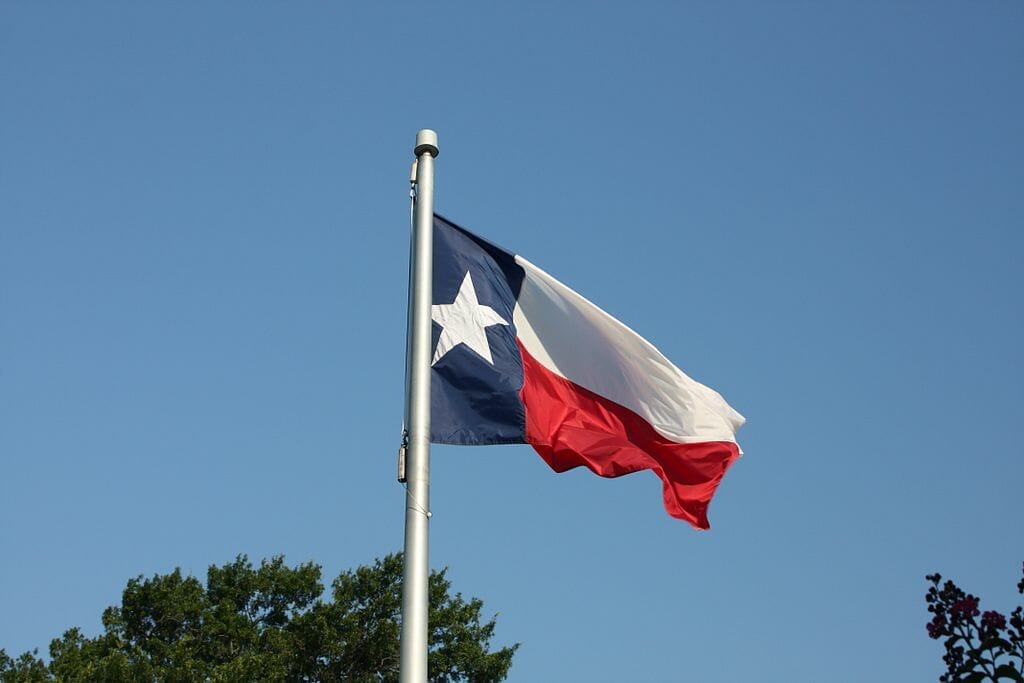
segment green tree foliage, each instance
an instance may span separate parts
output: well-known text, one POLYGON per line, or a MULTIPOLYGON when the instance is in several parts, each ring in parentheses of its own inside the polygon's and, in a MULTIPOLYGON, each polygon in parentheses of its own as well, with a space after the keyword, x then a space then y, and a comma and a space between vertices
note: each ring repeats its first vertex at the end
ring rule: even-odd
MULTIPOLYGON (((341 573, 332 584, 332 600, 324 601, 320 567, 310 562, 289 568, 279 556, 254 567, 245 555, 224 566, 210 566, 205 585, 177 569, 169 574, 129 580, 120 605, 106 609, 102 616, 103 634, 89 639, 74 627, 50 643, 50 662, 47 666, 34 651, 13 659, 0 649, 0 680, 4 683, 34 683, 38 681, 88 682, 299 681, 397 681, 401 599, 402 556, 394 553, 372 564, 341 573)), ((444 570, 430 575, 430 636, 429 673, 431 681, 500 681, 505 679, 518 644, 489 651, 496 620, 481 620, 482 601, 453 594, 444 570)))
MULTIPOLYGON (((949 683, 977 683, 985 681, 1013 681, 1024 683, 1024 607, 1018 606, 1007 616, 995 610, 981 611, 979 597, 966 593, 952 581, 942 582, 942 578, 938 573, 925 577, 931 584, 925 597, 932 619, 926 626, 928 634, 932 639, 942 639, 945 649, 944 661, 948 669, 938 680, 949 683)), ((1017 584, 1018 592, 1024 594, 1024 578, 1017 584)))

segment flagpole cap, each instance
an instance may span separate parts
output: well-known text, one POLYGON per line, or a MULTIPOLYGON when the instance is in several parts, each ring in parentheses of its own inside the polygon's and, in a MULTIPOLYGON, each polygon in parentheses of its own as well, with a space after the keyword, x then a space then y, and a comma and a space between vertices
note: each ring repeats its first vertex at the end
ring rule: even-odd
POLYGON ((437 134, 435 131, 428 129, 421 129, 416 136, 416 145, 414 149, 414 153, 417 158, 425 153, 430 153, 432 157, 438 156, 439 152, 437 134))

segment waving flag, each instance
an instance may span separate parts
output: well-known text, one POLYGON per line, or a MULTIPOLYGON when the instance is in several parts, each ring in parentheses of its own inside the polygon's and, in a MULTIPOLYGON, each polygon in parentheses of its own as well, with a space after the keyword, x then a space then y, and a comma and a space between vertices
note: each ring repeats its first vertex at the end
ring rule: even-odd
POLYGON ((433 346, 431 388, 431 440, 436 443, 467 445, 530 443, 554 471, 561 472, 583 465, 602 477, 616 477, 648 468, 662 479, 666 512, 699 528, 708 529, 707 507, 724 473, 741 452, 733 434, 745 421, 718 393, 690 378, 635 332, 533 264, 435 215, 433 271, 433 346))

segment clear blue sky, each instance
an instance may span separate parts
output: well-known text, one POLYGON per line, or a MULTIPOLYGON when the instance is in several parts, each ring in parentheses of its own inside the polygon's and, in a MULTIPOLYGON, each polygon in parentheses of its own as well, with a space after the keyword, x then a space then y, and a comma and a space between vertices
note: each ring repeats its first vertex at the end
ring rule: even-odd
POLYGON ((605 481, 582 470, 556 476, 529 447, 434 448, 432 564, 449 566, 455 587, 500 613, 496 643, 522 641, 511 681, 933 681, 941 670, 941 646, 925 637, 924 574, 939 570, 983 597, 982 606, 1012 607, 1024 551, 1022 414, 1024 410, 1024 3, 994 0, 974 2, 584 3, 27 3, 0 3, 0 646, 13 653, 40 646, 75 624, 94 635, 129 577, 181 568, 198 574, 241 553, 323 563, 326 577, 402 547, 403 491, 394 478, 402 405, 408 225, 407 181, 415 130, 429 126, 439 132, 437 210, 530 259, 638 330, 690 374, 719 390, 749 419, 739 436, 746 454, 731 470, 711 507, 712 530, 703 534, 665 515, 652 473, 605 481))

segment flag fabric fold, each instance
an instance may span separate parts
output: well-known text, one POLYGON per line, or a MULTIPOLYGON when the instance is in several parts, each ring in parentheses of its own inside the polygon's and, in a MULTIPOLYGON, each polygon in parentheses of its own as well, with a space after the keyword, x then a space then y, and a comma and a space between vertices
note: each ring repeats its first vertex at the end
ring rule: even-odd
POLYGON ((557 473, 582 466, 603 477, 616 477, 648 468, 662 480, 664 505, 668 514, 707 530, 707 507, 727 468, 742 454, 734 435, 745 420, 718 393, 687 376, 652 345, 622 323, 528 261, 435 214, 433 273, 433 345, 431 391, 431 440, 436 443, 471 445, 529 443, 557 473))

